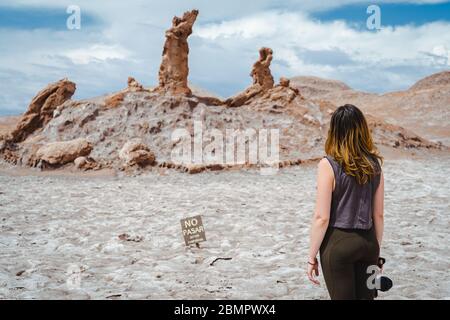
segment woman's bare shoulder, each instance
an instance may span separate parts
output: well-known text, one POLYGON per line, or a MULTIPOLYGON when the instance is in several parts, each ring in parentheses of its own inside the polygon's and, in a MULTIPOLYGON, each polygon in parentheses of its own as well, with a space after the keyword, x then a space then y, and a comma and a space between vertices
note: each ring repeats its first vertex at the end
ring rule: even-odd
POLYGON ((325 157, 321 159, 318 164, 318 170, 321 172, 327 173, 333 175, 333 169, 329 161, 326 157, 325 157))

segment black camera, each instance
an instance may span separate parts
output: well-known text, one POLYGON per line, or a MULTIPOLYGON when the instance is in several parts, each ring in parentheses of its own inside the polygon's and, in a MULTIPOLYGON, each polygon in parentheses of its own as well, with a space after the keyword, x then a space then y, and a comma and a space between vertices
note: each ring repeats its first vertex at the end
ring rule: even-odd
MULTIPOLYGON (((380 274, 376 276, 376 281, 378 285, 376 291, 375 289, 375 294, 376 298, 378 295, 378 291, 386 292, 387 291, 391 289, 393 285, 393 281, 388 277, 384 275, 380 274)), ((386 259, 382 257, 379 257, 377 265, 381 270, 386 261, 386 259)))

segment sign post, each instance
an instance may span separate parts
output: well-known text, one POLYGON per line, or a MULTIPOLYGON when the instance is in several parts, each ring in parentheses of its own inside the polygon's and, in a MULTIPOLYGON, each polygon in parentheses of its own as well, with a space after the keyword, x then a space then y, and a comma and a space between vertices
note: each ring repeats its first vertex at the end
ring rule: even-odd
POLYGON ((205 231, 203 225, 201 215, 194 216, 180 220, 181 224, 182 231, 186 246, 188 246, 195 243, 198 247, 198 243, 206 241, 205 231))

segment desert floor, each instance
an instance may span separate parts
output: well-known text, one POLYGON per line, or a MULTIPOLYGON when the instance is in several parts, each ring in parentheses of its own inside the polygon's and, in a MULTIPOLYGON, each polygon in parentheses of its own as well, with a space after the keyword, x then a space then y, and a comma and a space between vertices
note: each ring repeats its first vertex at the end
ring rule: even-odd
MULTIPOLYGON (((257 299, 329 299, 321 276, 321 287, 311 286, 305 275, 308 244, 309 223, 314 204, 316 165, 308 165, 280 170, 275 176, 263 176, 257 171, 223 172, 192 175, 173 173, 167 175, 151 174, 135 177, 79 177, 60 175, 14 175, 5 170, 0 172, 0 299, 195 299, 200 298, 257 299), (179 219, 201 213, 205 225, 207 241, 200 248, 184 246, 179 219), (128 233, 135 241, 119 240, 118 235, 128 233), (211 265, 216 258, 232 258, 218 261, 211 265)), ((382 253, 387 260, 384 272, 394 280, 394 289, 381 295, 380 299, 450 299, 450 203, 450 160, 441 160, 388 160, 384 166, 386 185, 385 214, 386 227, 382 253)))

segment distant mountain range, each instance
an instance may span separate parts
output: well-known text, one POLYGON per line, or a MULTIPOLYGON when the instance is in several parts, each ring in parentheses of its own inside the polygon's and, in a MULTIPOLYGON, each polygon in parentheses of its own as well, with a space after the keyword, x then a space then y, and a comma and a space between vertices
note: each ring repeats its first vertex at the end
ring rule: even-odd
POLYGON ((421 79, 407 90, 380 94, 374 94, 354 90, 344 83, 339 81, 323 79, 315 77, 297 77, 291 78, 291 85, 299 89, 302 95, 307 98, 328 101, 337 106, 347 103, 353 104, 359 107, 364 111, 374 116, 381 118, 389 123, 395 124, 411 130, 423 137, 435 142, 441 142, 450 147, 450 71, 443 71, 421 79))

